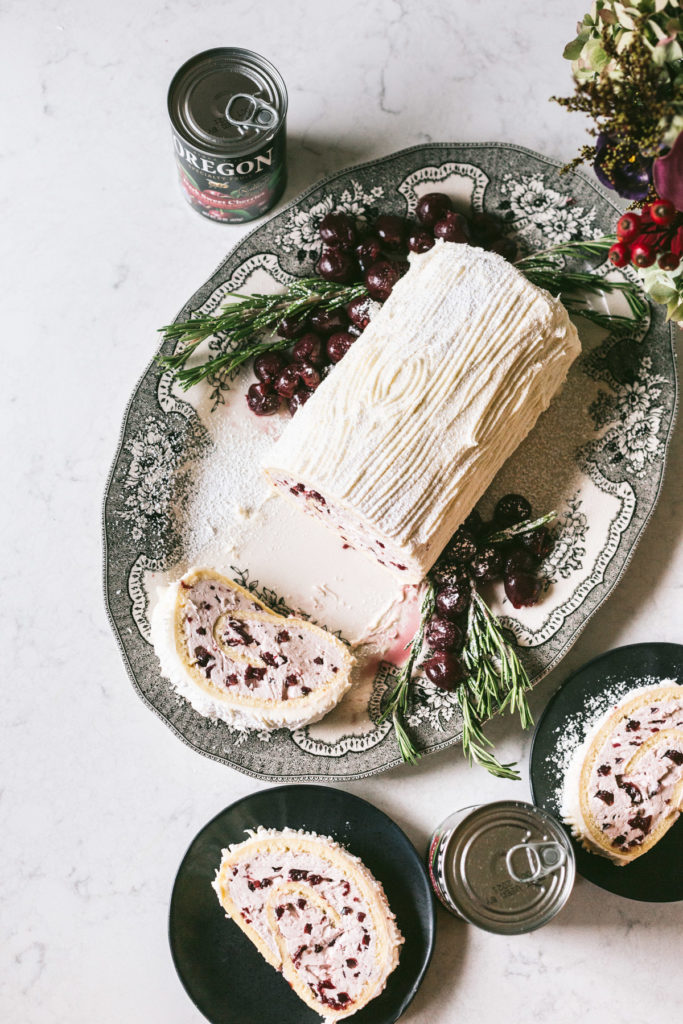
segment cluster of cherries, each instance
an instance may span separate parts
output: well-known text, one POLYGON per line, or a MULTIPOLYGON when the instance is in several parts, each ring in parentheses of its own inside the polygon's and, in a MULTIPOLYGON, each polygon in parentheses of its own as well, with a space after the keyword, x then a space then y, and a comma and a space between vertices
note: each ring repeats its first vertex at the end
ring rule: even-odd
POLYGON ((487 539, 497 532, 531 519, 532 511, 530 503, 522 495, 510 493, 501 498, 495 507, 492 523, 485 522, 475 508, 455 534, 432 572, 435 588, 435 613, 426 623, 424 639, 432 654, 422 665, 431 682, 443 689, 450 690, 467 675, 459 656, 465 639, 468 612, 474 585, 503 579, 506 596, 515 608, 534 605, 540 597, 542 584, 535 574, 541 562, 550 552, 553 544, 551 533, 545 525, 517 535, 502 543, 492 543, 487 539))
POLYGON ((277 412, 284 399, 292 415, 305 403, 334 365, 341 360, 368 324, 373 313, 389 296, 395 284, 408 269, 407 252, 424 253, 434 246, 436 239, 457 243, 471 243, 498 253, 508 259, 515 259, 516 245, 503 234, 503 224, 488 214, 476 213, 467 218, 453 209, 451 200, 446 194, 434 192, 422 196, 416 207, 416 223, 395 215, 382 215, 362 231, 352 217, 343 212, 328 213, 318 226, 324 247, 315 272, 325 280, 339 284, 364 283, 368 293, 335 310, 319 310, 308 317, 284 318, 277 327, 275 334, 294 343, 288 357, 281 351, 271 351, 255 358, 253 367, 258 381, 250 386, 247 395, 248 406, 256 415, 265 416, 277 412))
POLYGON ((683 213, 678 212, 670 200, 658 199, 644 206, 641 211, 631 211, 623 215, 617 223, 616 229, 618 240, 609 250, 609 258, 616 267, 623 267, 631 263, 636 267, 645 268, 652 266, 656 262, 661 270, 672 271, 677 269, 683 256, 683 213))

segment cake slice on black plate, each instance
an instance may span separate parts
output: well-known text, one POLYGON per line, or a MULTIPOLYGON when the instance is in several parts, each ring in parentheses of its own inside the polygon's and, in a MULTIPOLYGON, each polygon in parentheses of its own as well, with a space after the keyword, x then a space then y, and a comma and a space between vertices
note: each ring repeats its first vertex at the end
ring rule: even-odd
POLYGON ((330 1023, 350 1016, 370 1002, 385 988, 388 978, 398 964, 400 947, 403 941, 381 885, 359 859, 331 839, 308 831, 256 829, 245 842, 225 848, 213 887, 226 914, 246 934, 269 964, 278 969, 300 998, 330 1023))
POLYGON ((564 818, 586 849, 606 857, 622 867, 648 852, 671 828, 683 808, 683 686, 667 681, 632 691, 596 723, 573 757, 565 779, 562 813, 564 818))

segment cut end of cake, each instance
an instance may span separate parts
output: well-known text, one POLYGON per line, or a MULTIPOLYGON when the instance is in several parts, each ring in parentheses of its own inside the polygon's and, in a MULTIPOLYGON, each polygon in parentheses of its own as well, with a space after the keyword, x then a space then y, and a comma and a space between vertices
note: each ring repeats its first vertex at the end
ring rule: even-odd
POLYGON ((351 686, 353 659, 346 645, 331 633, 299 617, 277 615, 249 591, 211 569, 193 568, 176 582, 163 589, 152 617, 152 640, 163 674, 202 716, 221 720, 237 729, 297 728, 320 719, 336 705, 351 686))

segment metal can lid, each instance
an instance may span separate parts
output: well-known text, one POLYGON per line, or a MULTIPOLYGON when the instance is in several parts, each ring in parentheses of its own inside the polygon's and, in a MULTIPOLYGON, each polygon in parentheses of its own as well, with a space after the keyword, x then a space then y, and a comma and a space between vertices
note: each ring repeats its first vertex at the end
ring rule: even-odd
POLYGON ((211 154, 237 157, 252 152, 255 146, 270 140, 284 122, 287 109, 287 92, 282 77, 269 61, 252 51, 238 48, 216 48, 199 54, 189 60, 178 70, 171 83, 168 95, 168 109, 174 128, 191 144, 211 154))
POLYGON ((457 825, 447 843, 444 858, 445 879, 448 891, 458 912, 469 922, 489 931, 504 934, 518 934, 536 929, 549 921, 566 902, 574 883, 575 867, 573 851, 565 831, 553 817, 534 805, 516 801, 499 801, 476 808, 457 825))

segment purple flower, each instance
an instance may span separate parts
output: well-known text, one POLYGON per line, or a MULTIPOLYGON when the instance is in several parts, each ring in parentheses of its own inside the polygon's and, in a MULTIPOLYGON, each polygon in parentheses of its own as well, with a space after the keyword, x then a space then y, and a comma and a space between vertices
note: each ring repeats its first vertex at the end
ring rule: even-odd
POLYGON ((673 203, 677 210, 683 210, 683 133, 679 133, 672 147, 666 155, 656 158, 654 162, 653 173, 654 183, 658 196, 673 203))
POLYGON ((596 152, 593 167, 600 182, 608 188, 615 189, 622 198, 633 200, 640 200, 646 198, 650 187, 652 166, 652 159, 639 154, 633 160, 629 160, 615 166, 611 170, 614 180, 609 177, 604 169, 604 162, 610 154, 610 148, 615 139, 604 132, 598 135, 596 142, 596 152))

